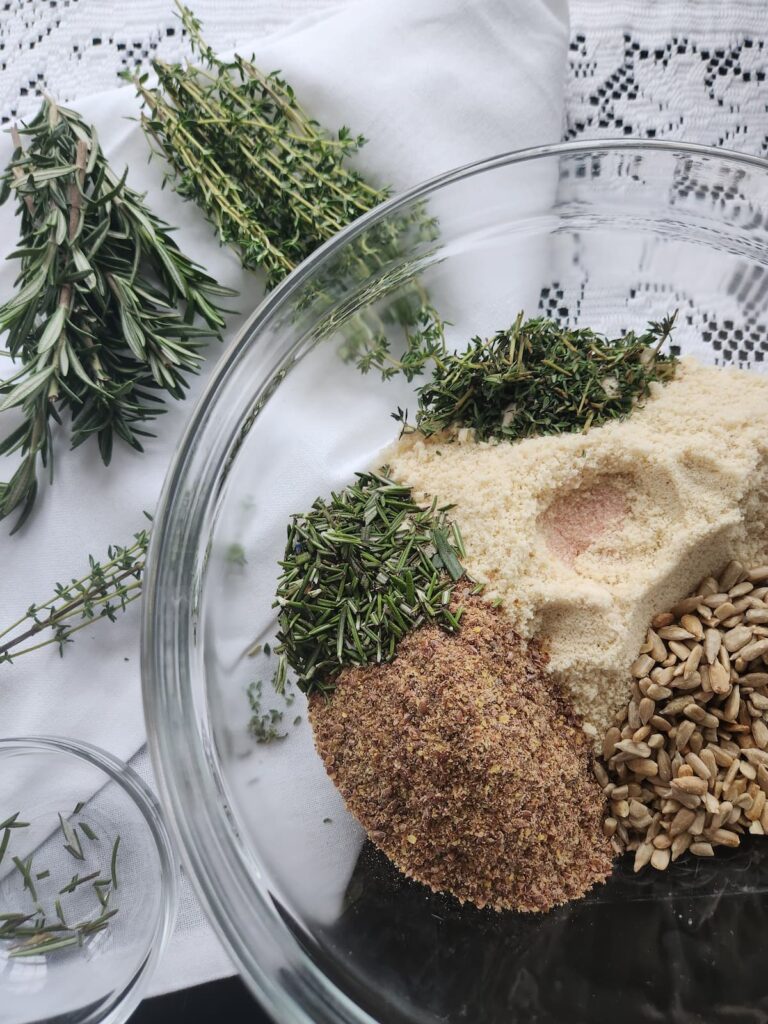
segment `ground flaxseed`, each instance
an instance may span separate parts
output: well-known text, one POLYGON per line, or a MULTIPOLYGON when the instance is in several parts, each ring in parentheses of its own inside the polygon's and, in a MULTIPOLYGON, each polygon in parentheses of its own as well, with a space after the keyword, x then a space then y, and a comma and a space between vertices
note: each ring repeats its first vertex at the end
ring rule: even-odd
POLYGON ((310 711, 317 749, 348 807, 366 829, 374 843, 409 877, 481 907, 539 911, 581 896, 611 871, 611 848, 601 829, 605 803, 592 771, 590 743, 544 671, 546 656, 515 633, 505 615, 480 599, 468 597, 465 587, 461 598, 465 611, 460 632, 450 635, 433 626, 422 627, 402 640, 392 664, 344 669, 330 701, 319 695, 311 699, 310 711))

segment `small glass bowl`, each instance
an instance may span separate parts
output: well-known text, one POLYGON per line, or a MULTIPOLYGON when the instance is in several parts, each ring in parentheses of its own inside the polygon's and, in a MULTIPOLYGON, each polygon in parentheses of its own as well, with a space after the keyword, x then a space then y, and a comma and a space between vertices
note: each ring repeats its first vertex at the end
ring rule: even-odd
MULTIPOLYGON (((113 756, 90 745, 59 738, 30 738, 0 739, 0 824, 16 815, 27 826, 11 828, 0 867, 0 916, 18 912, 33 917, 21 927, 43 923, 53 926, 51 940, 72 938, 72 932, 61 930, 60 907, 66 926, 97 922, 110 910, 119 909, 104 925, 85 929, 81 941, 27 955, 30 937, 3 938, 1 930, 8 918, 0 918, 0 1021, 22 1024, 57 1019, 72 1024, 117 1024, 127 1019, 139 1002, 173 927, 176 902, 176 866, 156 799, 133 770, 113 756), (26 884, 19 864, 27 866, 35 893, 26 884), (84 879, 98 871, 97 876, 61 893, 77 879, 84 879)), ((0 845, 6 830, 0 828, 0 845)))

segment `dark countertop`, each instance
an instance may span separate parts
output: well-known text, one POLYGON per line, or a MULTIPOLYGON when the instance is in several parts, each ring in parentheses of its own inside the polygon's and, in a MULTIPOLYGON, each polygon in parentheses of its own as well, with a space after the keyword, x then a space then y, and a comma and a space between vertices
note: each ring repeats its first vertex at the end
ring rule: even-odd
POLYGON ((208 1024, 212 1021, 225 1021, 230 1024, 271 1024, 270 1019, 266 1016, 238 977, 233 977, 143 1001, 130 1019, 130 1024, 166 1024, 171 1021, 187 1024, 198 1021, 208 1024))

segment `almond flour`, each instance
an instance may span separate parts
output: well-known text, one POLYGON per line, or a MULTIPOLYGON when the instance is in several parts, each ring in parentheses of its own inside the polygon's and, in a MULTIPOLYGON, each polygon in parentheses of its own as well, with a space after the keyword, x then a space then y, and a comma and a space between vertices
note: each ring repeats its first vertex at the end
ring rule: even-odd
MULTIPOLYGON (((700 579, 736 558, 748 565, 766 560, 768 522, 768 379, 752 373, 708 368, 686 359, 669 385, 652 385, 652 396, 628 418, 580 433, 534 438, 515 443, 476 443, 468 430, 426 438, 418 434, 405 435, 385 454, 395 478, 413 487, 417 500, 455 504, 452 514, 462 530, 466 549, 465 566, 472 576, 487 584, 486 597, 501 599, 517 630, 527 637, 538 636, 549 654, 551 671, 571 695, 575 709, 599 736, 628 697, 629 673, 652 615, 660 607, 673 607, 700 579)), ((735 625, 739 598, 712 591, 707 600, 718 623, 735 625)))

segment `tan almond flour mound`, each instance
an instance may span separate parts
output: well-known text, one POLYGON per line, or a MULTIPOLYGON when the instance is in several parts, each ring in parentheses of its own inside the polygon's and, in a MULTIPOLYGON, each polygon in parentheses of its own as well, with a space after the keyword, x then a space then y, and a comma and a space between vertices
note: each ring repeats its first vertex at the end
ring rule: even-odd
POLYGON ((628 694, 629 672, 653 614, 685 596, 704 575, 716 575, 733 558, 752 565, 765 561, 768 544, 768 378, 740 371, 704 367, 691 359, 682 361, 674 382, 652 386, 652 397, 628 418, 579 434, 566 434, 508 443, 475 443, 465 430, 453 436, 405 435, 383 455, 394 478, 413 486, 416 499, 456 504, 452 514, 463 532, 468 572, 487 584, 486 597, 500 598, 517 629, 526 637, 537 636, 549 654, 551 670, 568 691, 588 730, 602 735, 628 694))
POLYGON ((310 700, 310 717, 317 749, 348 807, 366 829, 374 843, 409 877, 481 907, 539 912, 580 896, 611 873, 612 848, 602 829, 605 800, 593 770, 591 745, 560 693, 543 671, 546 659, 535 644, 521 640, 504 613, 476 597, 468 597, 464 587, 462 628, 454 635, 428 624, 405 636, 392 663, 343 669, 329 700, 318 694, 310 700))

